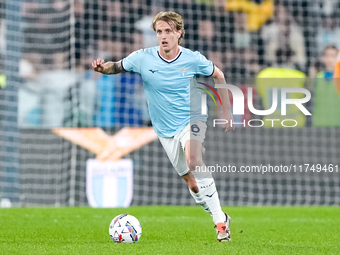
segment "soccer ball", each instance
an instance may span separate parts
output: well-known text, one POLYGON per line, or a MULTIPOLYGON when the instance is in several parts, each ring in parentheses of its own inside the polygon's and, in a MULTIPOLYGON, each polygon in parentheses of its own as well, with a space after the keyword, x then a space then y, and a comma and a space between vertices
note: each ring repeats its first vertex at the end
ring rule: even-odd
POLYGON ((116 243, 132 243, 136 242, 140 239, 142 232, 142 228, 140 223, 134 216, 126 214, 120 214, 113 219, 109 227, 109 233, 112 240, 116 243))

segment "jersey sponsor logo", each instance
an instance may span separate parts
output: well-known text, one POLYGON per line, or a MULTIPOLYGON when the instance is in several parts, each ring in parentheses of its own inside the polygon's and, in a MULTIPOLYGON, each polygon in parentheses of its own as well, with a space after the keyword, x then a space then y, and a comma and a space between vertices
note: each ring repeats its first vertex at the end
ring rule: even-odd
POLYGON ((160 71, 158 70, 154 70, 150 69, 149 71, 153 73, 160 71))
POLYGON ((183 78, 185 76, 185 72, 190 68, 188 67, 184 68, 177 68, 182 71, 183 78))

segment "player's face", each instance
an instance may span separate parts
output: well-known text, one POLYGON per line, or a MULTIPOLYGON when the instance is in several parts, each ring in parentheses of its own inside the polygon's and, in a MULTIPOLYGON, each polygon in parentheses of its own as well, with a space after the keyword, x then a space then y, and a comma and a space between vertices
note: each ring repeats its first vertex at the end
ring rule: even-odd
POLYGON ((178 40, 180 37, 182 32, 180 29, 179 31, 171 27, 167 22, 163 21, 157 21, 155 26, 156 30, 157 38, 161 49, 165 51, 166 52, 170 52, 174 47, 178 46, 178 40))

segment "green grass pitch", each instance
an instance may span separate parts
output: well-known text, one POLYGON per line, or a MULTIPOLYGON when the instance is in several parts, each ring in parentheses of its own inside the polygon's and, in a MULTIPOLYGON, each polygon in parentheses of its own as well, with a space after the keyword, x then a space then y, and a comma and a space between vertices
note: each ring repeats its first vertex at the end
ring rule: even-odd
POLYGON ((224 211, 228 212, 232 218, 231 228, 232 242, 219 243, 215 238, 215 230, 210 216, 198 207, 166 206, 149 206, 112 209, 94 209, 86 207, 66 208, 22 208, 0 209, 0 254, 163 254, 261 254, 340 254, 340 207, 223 207, 224 211), (110 222, 117 215, 122 213, 132 214, 140 220, 143 230, 141 238, 136 244, 117 244, 112 241, 108 232, 110 222))

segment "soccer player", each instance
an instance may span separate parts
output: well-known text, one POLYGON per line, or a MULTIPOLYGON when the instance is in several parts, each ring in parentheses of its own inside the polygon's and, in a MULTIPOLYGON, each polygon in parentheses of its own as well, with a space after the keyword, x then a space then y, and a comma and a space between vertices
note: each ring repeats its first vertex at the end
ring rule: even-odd
MULTIPOLYGON (((183 18, 175 12, 160 12, 153 18, 152 27, 157 36, 159 46, 136 51, 118 62, 104 62, 103 58, 93 61, 92 66, 94 70, 103 74, 115 74, 132 71, 141 74, 143 81, 150 115, 153 127, 172 164, 180 176, 185 180, 194 199, 203 209, 211 214, 215 227, 218 241, 231 241, 229 226, 231 217, 222 211, 214 180, 211 173, 207 172, 202 159, 203 143, 205 136, 207 115, 201 115, 201 95, 194 78, 197 74, 213 77, 216 84, 226 84, 222 71, 198 52, 194 52, 180 46, 181 41, 185 34, 183 18)), ((226 89, 218 89, 223 104, 222 118, 229 121, 223 126, 227 132, 236 128, 231 125, 232 118, 228 93, 226 89)))

